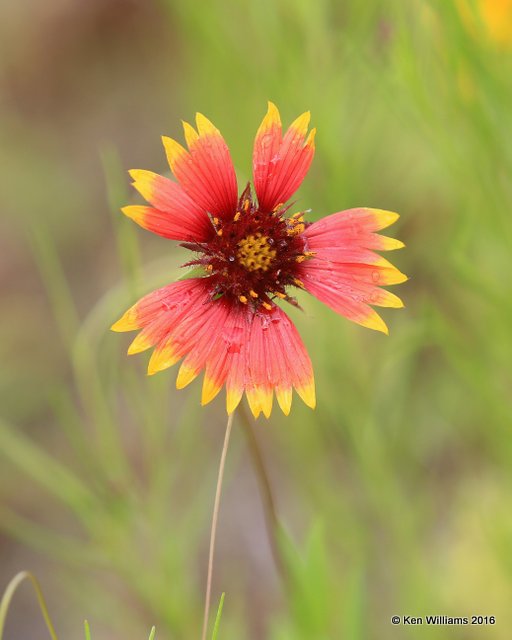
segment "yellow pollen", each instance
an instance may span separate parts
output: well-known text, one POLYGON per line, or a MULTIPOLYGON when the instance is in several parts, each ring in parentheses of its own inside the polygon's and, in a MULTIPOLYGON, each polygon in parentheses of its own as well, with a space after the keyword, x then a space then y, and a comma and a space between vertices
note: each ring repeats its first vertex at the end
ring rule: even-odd
POLYGON ((265 309, 270 310, 272 309, 272 305, 266 302, 263 302, 262 304, 265 309))
POLYGON ((245 199, 243 206, 245 212, 247 212, 250 206, 250 201, 249 199, 245 199))
POLYGON ((306 256, 304 255, 300 255, 295 258, 295 260, 298 264, 299 263, 303 262, 306 258, 306 256))
POLYGON ((241 215, 241 212, 239 211, 235 214, 234 218, 234 222, 236 222, 240 219, 241 215))
POLYGON ((288 235, 292 236, 297 235, 301 233, 305 230, 305 225, 302 223, 294 223, 293 226, 289 226, 287 230, 288 235))
POLYGON ((218 236, 222 236, 223 234, 223 233, 222 229, 218 229, 220 230, 217 230, 217 234, 218 236))
POLYGON ((214 217, 213 220, 214 225, 217 226, 219 223, 219 219, 216 217, 214 217))
POLYGON ((292 236, 297 235, 301 233, 305 230, 304 215, 301 211, 292 215, 287 221, 287 233, 292 236))
POLYGON ((304 283, 299 279, 295 278, 294 281, 295 285, 301 288, 304 288, 304 283))
POLYGON ((258 294, 253 290, 250 290, 249 293, 252 298, 258 298, 258 294))
POLYGON ((286 299, 287 297, 287 295, 278 291, 275 291, 274 293, 278 298, 282 299, 286 299))
POLYGON ((238 242, 238 253, 237 251, 238 262, 249 271, 254 271, 258 270, 267 271, 269 267, 276 255, 276 250, 272 248, 267 237, 259 233, 249 235, 238 242))
POLYGON ((239 296, 240 303, 241 301, 243 304, 247 304, 248 300, 246 296, 243 295, 239 296))
POLYGON ((209 264, 206 266, 206 270, 210 272, 213 271, 213 265, 209 264))

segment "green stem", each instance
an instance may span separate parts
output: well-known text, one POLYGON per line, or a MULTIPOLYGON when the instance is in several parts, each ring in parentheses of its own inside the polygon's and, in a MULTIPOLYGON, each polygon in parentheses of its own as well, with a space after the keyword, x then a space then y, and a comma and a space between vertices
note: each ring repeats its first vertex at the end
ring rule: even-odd
POLYGON ((22 571, 14 576, 7 586, 0 602, 0 640, 2 640, 5 621, 10 605, 12 599, 20 584, 26 579, 30 580, 36 593, 40 609, 52 640, 58 640, 57 636, 49 615, 46 603, 39 584, 37 580, 33 574, 27 571, 22 571))
POLYGON ((256 436, 252 427, 253 422, 248 414, 246 407, 241 407, 242 422, 248 443, 249 450, 258 483, 263 506, 268 537, 272 554, 277 570, 285 584, 287 585, 288 577, 280 549, 279 540, 279 533, 281 526, 277 513, 269 477, 267 473, 262 453, 256 436))
POLYGON ((213 564, 218 517, 220 505, 220 501, 225 464, 228 446, 233 422, 234 414, 232 413, 228 418, 223 446, 220 461, 217 482, 212 519, 210 539, 208 567, 205 602, 202 636, 202 640, 206 640, 211 596, 211 591, 213 571, 213 564))

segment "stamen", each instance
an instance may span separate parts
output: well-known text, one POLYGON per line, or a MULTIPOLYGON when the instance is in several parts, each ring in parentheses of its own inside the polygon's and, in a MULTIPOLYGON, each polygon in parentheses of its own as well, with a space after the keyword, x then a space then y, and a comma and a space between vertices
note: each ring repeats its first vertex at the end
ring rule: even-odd
POLYGON ((297 212, 288 218, 287 223, 287 233, 292 236, 297 235, 301 233, 305 230, 304 217, 303 212, 297 212))
POLYGON ((265 309, 270 310, 272 309, 272 305, 266 302, 262 302, 262 305, 265 309))
POLYGON ((239 210, 235 215, 233 219, 235 221, 233 222, 237 222, 240 218, 241 216, 241 212, 239 210))
POLYGON ((240 302, 244 303, 242 304, 247 304, 248 300, 247 296, 241 295, 239 297, 240 302))
POLYGON ((268 241, 268 237, 259 232, 255 234, 250 234, 238 242, 238 253, 237 251, 238 262, 249 271, 257 271, 255 270, 267 271, 270 265, 276 256, 276 250, 272 248, 268 241))
POLYGON ((304 284, 300 279, 296 278, 294 278, 294 284, 299 287, 305 289, 304 284))
POLYGON ((258 294, 253 290, 250 290, 249 293, 252 298, 258 298, 258 294))

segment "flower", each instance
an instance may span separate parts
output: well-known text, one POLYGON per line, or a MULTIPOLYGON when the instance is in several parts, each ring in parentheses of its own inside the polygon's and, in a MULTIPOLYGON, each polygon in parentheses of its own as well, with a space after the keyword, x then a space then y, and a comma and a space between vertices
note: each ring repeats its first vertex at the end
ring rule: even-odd
POLYGON ((472 2, 468 0, 457 0, 456 5, 464 23, 468 29, 476 38, 480 37, 482 30, 487 37, 497 48, 510 49, 512 42, 512 0, 476 0, 476 2, 472 2))
POLYGON ((218 130, 201 113, 196 116, 197 131, 186 122, 183 127, 188 151, 176 141, 162 137, 167 157, 176 182, 148 171, 132 170, 133 185, 152 206, 127 206, 122 211, 142 227, 169 239, 177 240, 196 255, 186 264, 200 268, 201 276, 176 282, 144 296, 111 327, 115 331, 141 330, 127 351, 131 355, 155 346, 147 371, 151 375, 183 360, 177 378, 177 388, 185 387, 205 369, 201 404, 209 403, 226 385, 227 411, 232 414, 245 392, 252 414, 270 416, 274 392, 284 414, 290 414, 293 387, 308 407, 315 408, 315 388, 311 360, 291 319, 275 302, 297 303, 290 291, 293 287, 307 290, 337 312, 361 325, 387 333, 387 326, 371 306, 402 307, 401 299, 378 286, 403 282, 407 277, 374 251, 402 248, 402 242, 375 233, 396 221, 398 214, 365 207, 338 212, 311 224, 304 219, 304 211, 289 216, 287 203, 304 178, 313 159, 315 128, 308 133, 309 111, 296 119, 283 136, 278 109, 271 102, 256 135, 253 154, 255 200, 249 184, 238 197, 236 176, 227 145, 218 130))

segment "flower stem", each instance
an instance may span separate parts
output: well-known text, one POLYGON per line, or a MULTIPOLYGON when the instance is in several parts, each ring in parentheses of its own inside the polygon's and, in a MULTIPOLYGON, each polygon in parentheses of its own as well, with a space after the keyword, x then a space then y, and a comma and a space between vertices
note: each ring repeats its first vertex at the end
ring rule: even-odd
POLYGON ((280 550, 279 539, 279 532, 281 528, 276 508, 270 481, 269 477, 267 473, 263 456, 256 436, 253 429, 253 421, 247 411, 245 406, 241 407, 242 422, 247 439, 251 458, 259 487, 265 518, 267 530, 271 551, 276 568, 285 586, 287 586, 288 577, 284 561, 280 550))
POLYGON ((217 525, 225 464, 228 446, 234 417, 234 412, 228 418, 219 467, 212 519, 210 539, 209 553, 205 603, 202 634, 201 639, 206 640, 208 627, 208 622, 210 605, 215 545, 217 525))

